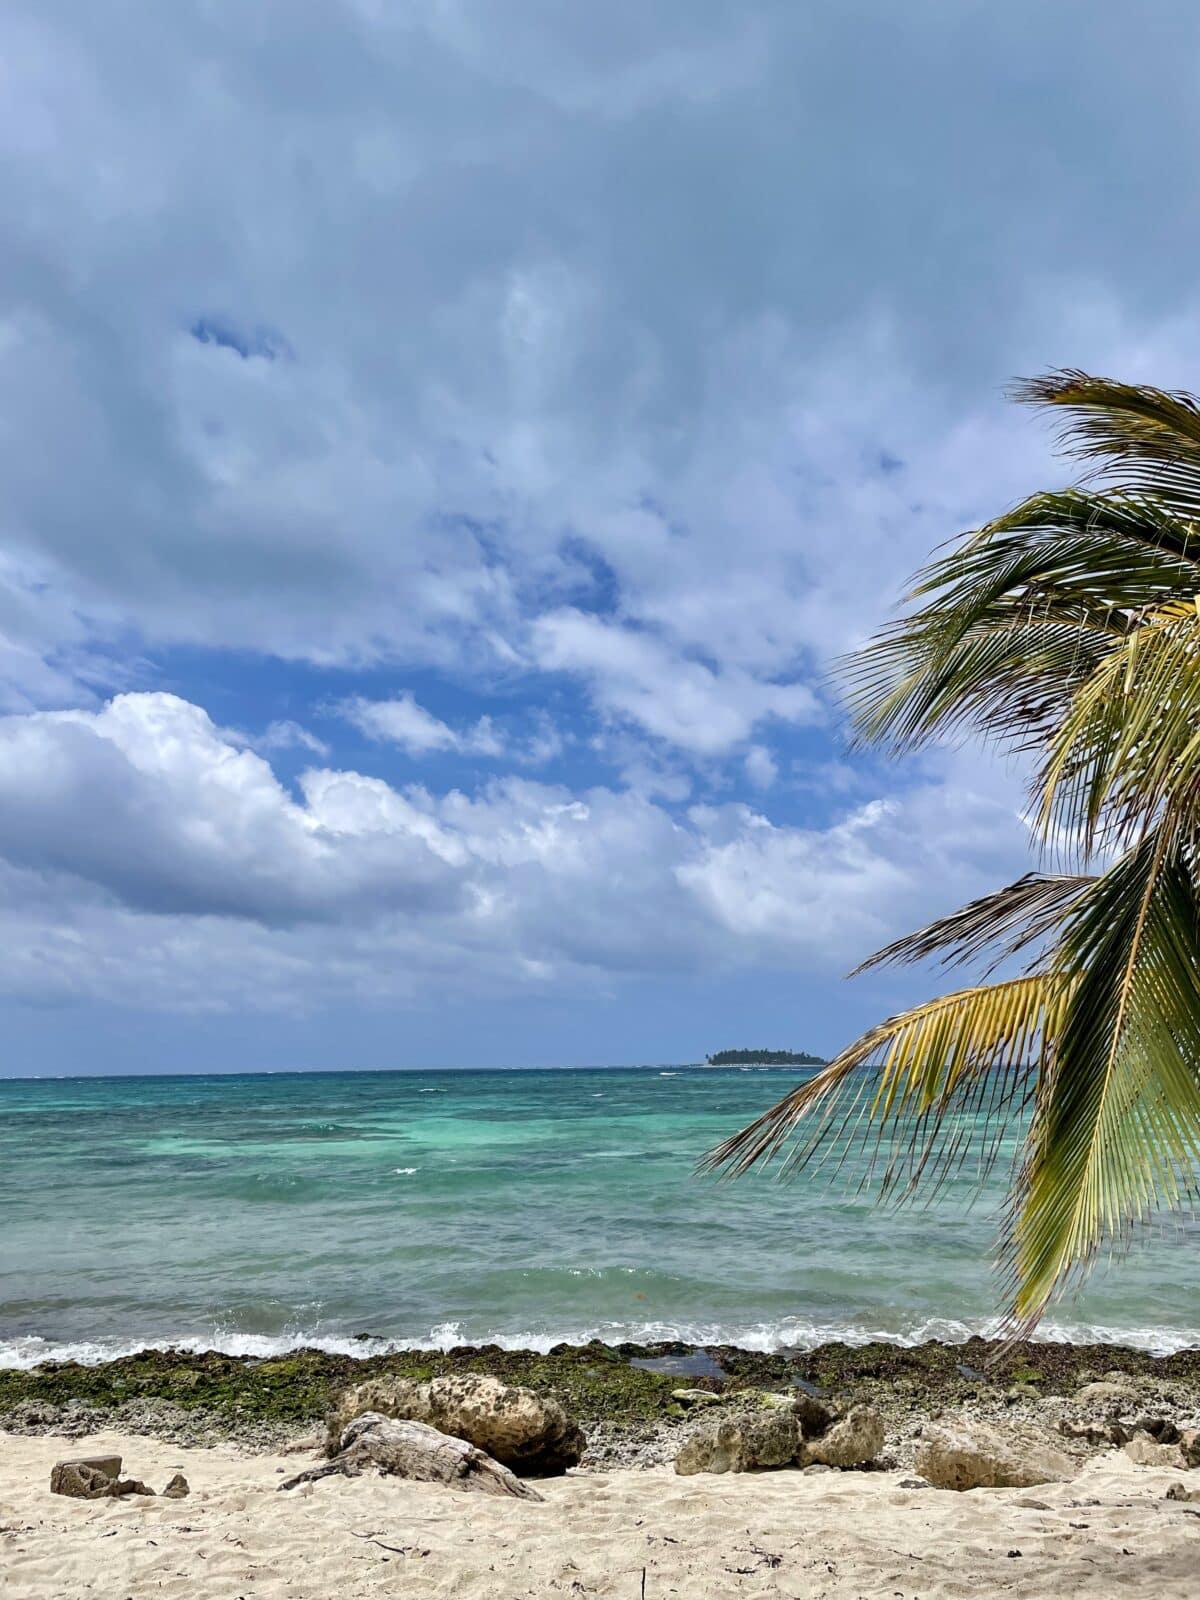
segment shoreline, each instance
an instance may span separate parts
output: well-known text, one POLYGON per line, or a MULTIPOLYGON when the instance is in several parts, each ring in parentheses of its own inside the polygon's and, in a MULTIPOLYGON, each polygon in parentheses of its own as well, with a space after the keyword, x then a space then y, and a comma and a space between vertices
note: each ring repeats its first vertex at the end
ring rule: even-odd
POLYGON ((919 1345, 834 1343, 767 1354, 730 1345, 693 1346, 679 1342, 559 1345, 546 1352, 464 1345, 443 1352, 421 1349, 355 1356, 303 1348, 270 1358, 151 1348, 97 1365, 53 1361, 31 1369, 0 1369, 0 1429, 12 1434, 76 1437, 107 1430, 139 1433, 195 1447, 229 1443, 249 1452, 282 1448, 320 1428, 336 1394, 347 1385, 384 1374, 421 1379, 461 1373, 484 1374, 552 1396, 579 1423, 590 1441, 584 1468, 651 1467, 669 1461, 703 1403, 743 1407, 764 1394, 815 1395, 842 1410, 865 1403, 882 1413, 887 1431, 884 1464, 905 1465, 923 1421, 960 1407, 992 1420, 1088 1422, 1073 1398, 1086 1385, 1119 1377, 1144 1395, 1145 1407, 1200 1418, 1200 1347, 1158 1357, 1130 1346, 1042 1341, 1001 1342, 976 1336, 959 1343, 931 1340, 919 1345))
POLYGON ((978 1338, 959 1343, 829 1345, 767 1355, 730 1346, 581 1344, 539 1354, 483 1346, 353 1357, 306 1349, 271 1359, 150 1350, 95 1366, 55 1362, 31 1371, 0 1370, 0 1501, 6 1581, 32 1600, 114 1593, 134 1599, 211 1593, 265 1600, 373 1600, 392 1595, 520 1600, 559 1593, 598 1600, 666 1600, 673 1596, 913 1600, 1128 1596, 1180 1600, 1194 1593, 1200 1476, 1179 1448, 1126 1453, 1120 1442, 1200 1426, 1200 1348, 1158 1358, 1123 1345, 1026 1342, 1008 1347, 978 1338), (325 1415, 343 1385, 390 1373, 411 1378, 482 1372, 558 1400, 588 1437, 582 1464, 561 1476, 535 1479, 538 1500, 499 1498, 372 1472, 280 1488, 323 1457, 325 1415), (682 1442, 705 1418, 779 1410, 777 1395, 843 1412, 858 1404, 877 1410, 884 1424, 884 1446, 865 1466, 793 1465, 775 1470, 677 1475, 672 1462, 682 1442), (924 1426, 935 1419, 1035 1436, 1066 1458, 1066 1473, 1028 1489, 934 1487, 912 1460, 924 1426), (48 1492, 51 1469, 60 1458, 115 1454, 158 1494, 78 1501, 48 1492), (180 1472, 189 1484, 185 1499, 170 1499, 162 1490, 180 1472))
POLYGON ((916 1486, 903 1472, 788 1472, 680 1478, 666 1469, 576 1474, 539 1483, 542 1503, 527 1503, 372 1475, 329 1479, 281 1494, 280 1481, 296 1469, 297 1457, 167 1445, 137 1434, 105 1432, 83 1442, 87 1453, 120 1452, 128 1469, 160 1487, 179 1470, 191 1485, 186 1499, 69 1500, 47 1493, 48 1473, 62 1450, 51 1438, 0 1438, 0 1503, 5 1508, 4 1572, 13 1593, 39 1600, 117 1595, 134 1600, 216 1595, 258 1600, 424 1600, 536 1600, 559 1594, 581 1600, 752 1600, 855 1600, 886 1595, 891 1600, 1047 1600, 1100 1600, 1114 1595, 1181 1600, 1195 1593, 1197 1508, 1167 1497, 1176 1474, 1134 1464, 1118 1451, 1085 1464, 1074 1480, 1025 1490, 940 1491, 916 1486))

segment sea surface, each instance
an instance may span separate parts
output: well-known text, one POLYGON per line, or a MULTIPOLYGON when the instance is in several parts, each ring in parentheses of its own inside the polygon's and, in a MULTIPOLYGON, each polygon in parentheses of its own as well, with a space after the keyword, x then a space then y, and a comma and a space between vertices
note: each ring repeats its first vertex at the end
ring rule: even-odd
MULTIPOLYGON (((965 1180, 930 1208, 879 1210, 870 1199, 819 1177, 784 1184, 760 1174, 729 1184, 693 1176, 693 1163, 706 1148, 773 1102, 808 1069, 457 1071, 0 1080, 0 1365, 29 1365, 48 1358, 98 1359, 157 1343, 262 1355, 304 1342, 348 1351, 490 1342, 543 1349, 558 1341, 678 1338, 768 1349, 834 1340, 954 1338, 993 1328, 999 1287, 992 1267, 1000 1180, 972 1208, 965 1180)), ((1190 1222, 1150 1240, 1056 1309, 1043 1334, 1126 1342, 1162 1351, 1200 1342, 1200 1226, 1190 1222)))

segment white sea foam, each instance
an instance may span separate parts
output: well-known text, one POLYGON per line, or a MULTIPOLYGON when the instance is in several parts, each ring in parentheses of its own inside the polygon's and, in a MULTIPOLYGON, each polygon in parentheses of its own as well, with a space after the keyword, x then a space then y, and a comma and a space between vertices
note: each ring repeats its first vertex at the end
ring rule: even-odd
MULTIPOLYGON (((881 1341, 909 1347, 932 1339, 959 1344, 972 1335, 994 1336, 996 1325, 941 1318, 928 1319, 900 1331, 856 1323, 824 1322, 803 1318, 787 1318, 779 1321, 742 1324, 713 1322, 613 1321, 584 1326, 529 1330, 482 1330, 451 1320, 419 1334, 384 1337, 292 1330, 276 1335, 241 1333, 218 1329, 209 1335, 171 1339, 113 1338, 55 1341, 32 1335, 0 1340, 0 1368, 27 1370, 46 1361, 73 1361, 90 1366, 148 1349, 174 1349, 193 1354, 214 1350, 233 1356, 268 1359, 302 1347, 353 1357, 373 1356, 400 1349, 450 1350, 457 1346, 493 1344, 503 1349, 545 1352, 558 1343, 581 1344, 597 1338, 605 1343, 679 1341, 698 1346, 726 1344, 766 1354, 784 1348, 810 1349, 836 1340, 854 1346, 881 1341)), ((1034 1337, 1040 1340, 1123 1345, 1162 1355, 1200 1345, 1200 1330, 1045 1323, 1034 1337)))
POLYGON ((394 1175, 412 1175, 418 1172, 419 1169, 415 1167, 405 1167, 393 1169, 394 1175))

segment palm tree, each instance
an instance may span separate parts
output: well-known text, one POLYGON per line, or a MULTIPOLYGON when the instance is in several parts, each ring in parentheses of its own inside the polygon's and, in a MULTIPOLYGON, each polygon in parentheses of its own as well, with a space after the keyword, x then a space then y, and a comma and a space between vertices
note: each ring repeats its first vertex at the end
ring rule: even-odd
POLYGON ((787 1170, 865 1152, 882 1194, 899 1200, 958 1171, 974 1155, 984 1176, 997 1158, 1004 1134, 1028 1119, 1004 1212, 1002 1250, 1012 1331, 1031 1330, 1053 1295, 1086 1270, 1102 1245, 1121 1246, 1136 1223, 1194 1193, 1200 1152, 1200 403, 1194 397, 1064 371, 1020 385, 1016 398, 1057 411, 1064 449, 1090 467, 1080 487, 1035 496, 963 539, 919 574, 906 613, 848 661, 848 698, 860 740, 899 753, 973 733, 1032 765, 1031 807, 1046 866, 875 953, 863 966, 936 958, 949 966, 986 960, 981 982, 904 1011, 866 1032, 811 1079, 709 1154, 703 1165, 732 1174, 784 1154, 787 1170))

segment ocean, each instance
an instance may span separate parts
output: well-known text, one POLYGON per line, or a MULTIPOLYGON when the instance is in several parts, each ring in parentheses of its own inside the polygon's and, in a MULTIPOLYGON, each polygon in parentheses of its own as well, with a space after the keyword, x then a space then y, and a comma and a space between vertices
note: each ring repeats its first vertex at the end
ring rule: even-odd
MULTIPOLYGON (((402 1072, 0 1080, 0 1365, 27 1366, 48 1358, 97 1360, 157 1343, 266 1355, 301 1343, 354 1352, 488 1342, 542 1349, 563 1340, 731 1342, 759 1350, 832 1341, 955 1339, 994 1328, 999 1286, 991 1264, 1002 1184, 998 1177, 974 1205, 965 1179, 930 1207, 881 1210, 868 1198, 816 1177, 783 1184, 763 1173, 729 1184, 693 1176, 693 1162, 707 1147, 766 1107, 807 1069, 619 1069, 402 1072)), ((1043 1335, 1131 1343, 1161 1352, 1200 1342, 1200 1228, 1190 1221, 1150 1239, 1054 1310, 1043 1335)))

